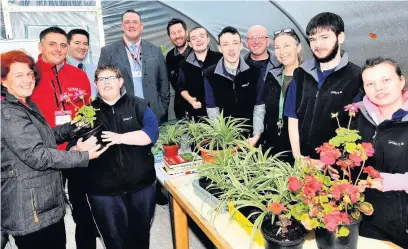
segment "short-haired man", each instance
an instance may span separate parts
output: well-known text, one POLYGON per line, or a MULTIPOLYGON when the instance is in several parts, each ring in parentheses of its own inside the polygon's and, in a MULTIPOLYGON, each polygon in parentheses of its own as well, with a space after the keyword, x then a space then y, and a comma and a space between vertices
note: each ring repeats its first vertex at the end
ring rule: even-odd
POLYGON ((244 59, 240 58, 240 52, 242 48, 241 37, 237 29, 229 26, 223 29, 218 36, 219 47, 223 56, 215 65, 208 67, 205 71, 205 99, 208 117, 213 120, 222 110, 224 115, 239 118, 245 118, 249 120, 248 124, 252 126, 250 137, 248 141, 250 145, 255 145, 263 131, 264 125, 265 106, 262 102, 262 94, 259 90, 258 86, 259 70, 246 64, 244 59))
POLYGON ((206 68, 217 63, 221 59, 222 55, 221 53, 212 51, 209 47, 210 39, 208 32, 204 27, 196 27, 191 29, 188 36, 189 44, 194 52, 189 55, 185 61, 181 62, 178 82, 177 85, 177 89, 181 94, 182 96, 189 104, 186 109, 189 117, 195 118, 197 122, 200 116, 207 116, 207 112, 205 102, 204 78, 203 73, 206 68))
POLYGON ((118 67, 109 65, 99 66, 95 74, 95 81, 98 91, 98 97, 92 102, 92 106, 97 109, 96 118, 104 123, 107 130, 102 132, 102 141, 109 143, 111 147, 98 159, 89 164, 87 178, 87 188, 88 198, 96 224, 99 230, 106 248, 113 249, 132 248, 149 249, 150 227, 155 208, 155 199, 156 177, 153 156, 151 152, 151 147, 158 138, 158 122, 152 111, 147 105, 146 101, 138 97, 128 95, 124 87, 124 80, 118 67))
POLYGON ((311 19, 306 28, 306 32, 309 37, 310 46, 313 53, 314 58, 307 60, 297 69, 294 72, 293 78, 288 90, 284 111, 284 115, 288 117, 289 134, 293 156, 296 158, 302 155, 309 156, 314 159, 319 159, 315 149, 335 135, 335 131, 338 126, 335 119, 330 118, 331 113, 338 113, 341 126, 345 126, 348 119, 347 114, 344 110, 344 106, 350 104, 359 95, 362 85, 361 72, 360 68, 348 60, 348 52, 340 50, 340 45, 344 43, 345 38, 344 29, 344 23, 341 17, 336 14, 328 12, 324 12, 317 15, 311 19))
POLYGON ((140 14, 132 9, 126 11, 122 16, 122 21, 121 28, 124 33, 123 38, 102 48, 98 66, 105 65, 116 65, 120 70, 124 80, 124 84, 128 95, 137 96, 146 100, 158 119, 160 124, 168 120, 168 108, 170 100, 170 88, 165 61, 161 48, 140 37, 144 28, 140 14))
POLYGON ((65 62, 68 48, 68 41, 66 32, 62 29, 58 27, 49 27, 41 32, 39 37, 40 41, 38 46, 40 51, 36 65, 40 78, 39 82, 35 88, 31 98, 38 106, 40 110, 51 127, 71 121, 77 111, 75 106, 82 106, 83 101, 79 98, 70 98, 73 104, 63 100, 62 95, 74 96, 77 91, 84 91, 85 96, 89 97, 91 92, 89 81, 85 72, 65 62))
POLYGON ((69 46, 68 47, 67 63, 76 67, 86 72, 90 83, 91 91, 92 96, 95 97, 97 92, 96 87, 93 81, 94 75, 97 67, 93 64, 83 62, 88 54, 89 46, 89 34, 86 30, 82 29, 73 29, 67 33, 68 42, 69 46))
MULTIPOLYGON (((40 38, 39 49, 41 53, 38 58, 36 66, 41 80, 35 88, 31 98, 38 106, 48 123, 53 127, 70 121, 74 116, 76 112, 76 106, 82 106, 83 103, 81 99, 70 98, 72 102, 63 101, 62 95, 66 94, 72 96, 81 91, 84 91, 86 99, 91 95, 90 84, 86 74, 80 69, 65 62, 68 48, 68 40, 67 35, 64 30, 58 27, 51 27, 44 30, 40 33, 40 38)), ((75 235, 78 249, 87 248, 96 248, 96 235, 92 217, 86 201, 86 197, 81 180, 74 178, 74 175, 83 173, 83 169, 73 169, 64 172, 64 177, 69 178, 68 190, 71 204, 73 208, 72 212, 73 218, 77 225, 75 235)), ((60 149, 65 149, 65 144, 58 147, 60 149)))
POLYGON ((182 20, 177 18, 173 18, 168 22, 167 29, 167 33, 172 43, 175 47, 168 52, 166 56, 166 62, 168 77, 172 86, 175 91, 174 106, 174 111, 177 119, 181 119, 185 116, 185 112, 188 104, 182 97, 176 86, 180 67, 180 63, 185 60, 192 50, 187 41, 187 27, 186 23, 182 20))

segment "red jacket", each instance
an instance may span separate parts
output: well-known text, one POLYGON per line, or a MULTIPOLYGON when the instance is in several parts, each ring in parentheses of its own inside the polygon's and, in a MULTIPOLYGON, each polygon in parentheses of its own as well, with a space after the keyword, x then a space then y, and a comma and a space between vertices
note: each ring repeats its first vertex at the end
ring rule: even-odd
MULTIPOLYGON (((35 88, 31 98, 31 100, 37 104, 42 114, 51 127, 55 127, 55 111, 60 111, 63 107, 60 101, 61 93, 68 93, 72 94, 77 90, 83 90, 86 92, 85 99, 85 103, 89 105, 89 98, 91 95, 90 83, 85 72, 65 62, 61 69, 60 69, 56 75, 55 65, 46 62, 42 60, 42 54, 39 54, 36 69, 41 79, 35 88), (53 83, 54 83, 55 89, 54 91, 53 83), (59 87, 60 84, 61 90, 59 87)), ((76 112, 73 104, 64 102, 65 110, 71 110, 71 118, 73 119, 76 112)), ((72 102, 78 107, 81 107, 83 104, 82 100, 78 100, 72 102)))
MULTIPOLYGON (((89 98, 91 95, 90 83, 85 72, 65 62, 61 69, 56 74, 56 69, 55 65, 46 62, 42 60, 42 54, 39 54, 36 66, 36 70, 39 75, 40 80, 34 89, 31 99, 34 103, 36 103, 42 114, 51 127, 55 127, 55 111, 60 111, 64 108, 60 100, 61 92, 64 93, 72 94, 77 90, 81 90, 85 91, 85 103, 89 105, 89 98), (55 89, 53 86, 54 83, 55 89)), ((71 119, 73 119, 76 112, 76 108, 73 104, 64 102, 65 110, 71 110, 71 119)), ((73 102, 77 107, 81 107, 84 103, 79 99, 73 102)), ((65 150, 66 143, 57 147, 61 150, 65 150)))

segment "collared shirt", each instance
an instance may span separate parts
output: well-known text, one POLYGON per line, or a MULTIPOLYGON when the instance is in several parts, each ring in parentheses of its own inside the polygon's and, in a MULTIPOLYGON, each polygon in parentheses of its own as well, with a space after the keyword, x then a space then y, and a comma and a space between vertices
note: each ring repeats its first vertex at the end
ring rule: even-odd
MULTIPOLYGON (((191 47, 187 46, 181 55, 185 58, 188 56, 192 49, 191 47)), ((174 56, 176 56, 180 55, 180 53, 178 49, 176 47, 174 50, 174 56)))
POLYGON ((141 98, 144 98, 143 89, 143 73, 142 69, 141 50, 141 38, 134 44, 133 44, 124 37, 124 40, 126 44, 129 49, 126 49, 126 54, 127 52, 129 62, 131 67, 133 83, 134 87, 134 95, 141 98))
POLYGON ((94 79, 95 75, 96 67, 94 64, 86 63, 81 62, 69 56, 67 56, 67 63, 75 67, 78 67, 79 63, 82 63, 83 65, 83 69, 87 75, 87 77, 88 77, 91 89, 91 93, 92 97, 96 97, 97 93, 97 89, 95 83, 94 84, 94 79))

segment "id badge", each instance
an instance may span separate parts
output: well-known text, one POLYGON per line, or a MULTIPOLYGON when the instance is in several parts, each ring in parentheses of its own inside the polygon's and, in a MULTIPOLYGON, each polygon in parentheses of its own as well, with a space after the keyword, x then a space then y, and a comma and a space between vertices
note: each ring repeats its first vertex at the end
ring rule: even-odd
POLYGON ((72 112, 68 110, 69 111, 55 111, 55 124, 57 125, 61 125, 66 123, 71 122, 71 114, 72 112))
POLYGON ((133 71, 132 73, 132 77, 137 77, 138 78, 142 77, 142 72, 140 71, 133 71))

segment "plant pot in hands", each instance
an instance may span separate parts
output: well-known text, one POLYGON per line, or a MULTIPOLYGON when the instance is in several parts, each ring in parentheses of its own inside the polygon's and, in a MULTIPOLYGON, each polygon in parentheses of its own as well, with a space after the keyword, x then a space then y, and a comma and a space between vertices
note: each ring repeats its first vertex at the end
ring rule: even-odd
POLYGON ((164 152, 164 154, 166 157, 177 156, 178 154, 179 145, 175 144, 173 145, 162 145, 164 152))
POLYGON ((272 224, 270 218, 269 219, 265 219, 262 225, 261 229, 263 236, 265 240, 265 249, 302 249, 306 234, 306 229, 300 223, 293 219, 291 219, 292 224, 287 227, 288 231, 284 233, 282 232, 278 232, 280 228, 277 224, 272 224))
POLYGON ((359 234, 359 226, 363 217, 361 215, 360 218, 357 220, 352 219, 352 222, 348 225, 341 225, 348 228, 349 232, 348 236, 336 236, 336 232, 331 232, 323 228, 319 228, 315 230, 315 236, 317 245, 319 249, 357 249, 357 246, 359 234))
POLYGON ((72 136, 72 139, 78 140, 80 138, 84 139, 82 140, 84 141, 88 139, 92 136, 95 136, 97 139, 97 144, 101 144, 101 148, 105 147, 108 143, 109 142, 103 142, 101 137, 102 133, 102 131, 106 130, 106 128, 103 122, 98 121, 94 121, 94 124, 92 128, 90 124, 85 124, 81 126, 74 129, 74 132, 72 136))

